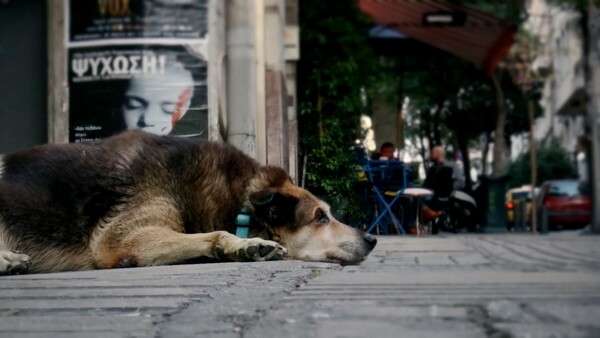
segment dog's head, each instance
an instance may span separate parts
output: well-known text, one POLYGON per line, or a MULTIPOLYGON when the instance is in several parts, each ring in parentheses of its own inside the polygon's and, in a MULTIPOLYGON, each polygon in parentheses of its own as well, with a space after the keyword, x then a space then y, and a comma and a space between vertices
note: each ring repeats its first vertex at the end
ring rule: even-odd
POLYGON ((338 221, 332 216, 329 205, 322 201, 306 190, 293 185, 292 180, 282 169, 274 167, 266 167, 261 170, 251 183, 248 196, 248 200, 254 215, 270 238, 282 244, 288 251, 288 258, 309 261, 333 262, 345 265, 357 264, 364 260, 376 245, 376 239, 372 236, 342 223, 338 221))

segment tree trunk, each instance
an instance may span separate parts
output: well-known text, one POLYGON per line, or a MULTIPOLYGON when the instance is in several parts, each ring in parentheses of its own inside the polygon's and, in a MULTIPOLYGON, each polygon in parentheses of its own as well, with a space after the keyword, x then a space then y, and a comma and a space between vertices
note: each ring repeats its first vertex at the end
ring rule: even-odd
POLYGON ((587 9, 581 11, 582 19, 582 23, 584 62, 584 74, 585 82, 589 99, 587 106, 587 112, 588 124, 590 128, 589 136, 591 141, 591 146, 587 152, 588 172, 588 178, 592 192, 592 222, 591 229, 593 233, 600 234, 600 179, 599 175, 600 169, 600 127, 598 123, 600 112, 600 77, 598 67, 600 64, 600 47, 597 42, 600 38, 600 25, 597 19, 600 14, 600 3, 590 0, 587 5, 587 9))
POLYGON ((433 135, 432 130, 432 114, 431 110, 428 108, 423 111, 422 115, 425 129, 425 137, 424 137, 428 142, 427 146, 429 151, 430 150, 432 146, 431 141, 433 140, 432 135, 433 135))
POLYGON ((405 101, 404 96, 404 80, 405 72, 400 70, 398 76, 398 82, 397 91, 396 91, 398 99, 396 108, 397 112, 396 131, 396 141, 397 149, 401 150, 405 148, 404 139, 404 121, 403 110, 405 101))
POLYGON ((528 101, 528 112, 530 128, 530 153, 531 175, 531 194, 532 198, 531 209, 531 228, 533 233, 537 233, 537 206, 535 192, 535 188, 537 184, 537 166, 536 147, 534 131, 535 129, 535 118, 534 114, 535 108, 535 104, 530 98, 528 101))
POLYGON ((502 70, 498 70, 493 73, 492 78, 496 93, 497 113, 497 117, 496 126, 494 134, 494 143, 492 175, 496 176, 500 176, 504 174, 506 169, 507 156, 507 147, 505 137, 505 130, 507 115, 507 106, 505 100, 503 91, 501 86, 502 70))
POLYGON ((470 160, 468 148, 468 139, 465 132, 461 132, 460 130, 456 130, 456 137, 458 148, 462 154, 463 167, 465 180, 465 186, 464 191, 470 192, 472 188, 472 182, 470 174, 470 160))
POLYGON ((440 129, 440 123, 441 117, 442 107, 443 106, 438 103, 436 109, 435 109, 432 121, 433 121, 433 132, 432 139, 433 143, 429 145, 431 150, 434 146, 440 145, 442 144, 441 140, 440 129))
POLYGON ((490 134, 489 132, 485 132, 485 142, 484 147, 482 153, 482 166, 481 173, 482 175, 486 175, 487 171, 487 157, 489 150, 490 138, 490 134))
POLYGON ((422 162, 425 169, 427 169, 427 158, 426 156, 427 152, 425 147, 424 134, 422 130, 419 133, 420 146, 419 148, 421 157, 422 157, 423 162, 422 162))

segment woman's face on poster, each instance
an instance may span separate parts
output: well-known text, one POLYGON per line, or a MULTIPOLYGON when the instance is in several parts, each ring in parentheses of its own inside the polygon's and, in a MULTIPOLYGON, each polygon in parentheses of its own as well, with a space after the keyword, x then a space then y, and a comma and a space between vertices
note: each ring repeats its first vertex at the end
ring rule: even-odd
POLYGON ((131 79, 125 95, 125 100, 122 107, 123 115, 127 129, 142 129, 150 133, 162 135, 169 134, 175 125, 185 114, 189 107, 193 92, 193 80, 190 72, 182 68, 167 68, 163 74, 143 75, 131 79))

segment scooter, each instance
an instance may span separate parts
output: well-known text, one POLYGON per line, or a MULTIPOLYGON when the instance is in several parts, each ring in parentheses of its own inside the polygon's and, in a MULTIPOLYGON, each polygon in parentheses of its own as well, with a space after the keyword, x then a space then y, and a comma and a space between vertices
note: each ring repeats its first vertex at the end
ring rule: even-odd
POLYGON ((470 195, 463 191, 458 190, 454 190, 449 196, 444 199, 438 199, 438 203, 441 207, 439 216, 432 221, 432 226, 431 230, 432 234, 437 234, 440 230, 455 233, 461 232, 465 230, 469 232, 475 232, 478 226, 477 209, 477 204, 474 198, 470 195))
POLYGON ((478 223, 477 204, 473 196, 454 187, 454 168, 450 166, 443 166, 437 168, 432 172, 426 181, 427 186, 432 188, 433 194, 430 200, 426 204, 430 212, 429 217, 431 224, 431 233, 436 234, 441 230, 454 233, 461 232, 466 229, 468 231, 475 231, 478 223))

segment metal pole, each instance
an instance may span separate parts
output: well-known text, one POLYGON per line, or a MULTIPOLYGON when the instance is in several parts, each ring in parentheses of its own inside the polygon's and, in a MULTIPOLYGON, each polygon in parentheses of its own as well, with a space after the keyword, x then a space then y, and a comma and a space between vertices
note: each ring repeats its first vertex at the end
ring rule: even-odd
POLYGON ((542 234, 546 234, 548 233, 549 225, 549 211, 546 207, 542 206, 541 209, 541 232, 542 234))
POLYGON ((520 217, 521 215, 520 224, 520 231, 525 231, 527 227, 527 206, 526 199, 522 199, 519 204, 520 208, 520 217))

